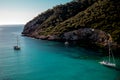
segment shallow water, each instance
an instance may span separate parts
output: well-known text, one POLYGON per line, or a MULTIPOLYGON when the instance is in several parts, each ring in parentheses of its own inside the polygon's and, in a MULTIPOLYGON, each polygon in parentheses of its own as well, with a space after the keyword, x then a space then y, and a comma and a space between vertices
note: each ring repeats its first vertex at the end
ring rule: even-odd
POLYGON ((79 47, 65 47, 63 43, 50 41, 39 40, 21 36, 21 34, 20 34, 23 28, 23 26, 21 25, 10 25, 6 26, 0 26, 0 80, 120 80, 120 72, 117 70, 105 67, 99 64, 98 62, 104 59, 96 55, 95 56, 92 54, 96 54, 98 53, 79 47), (19 35, 21 50, 19 51, 14 51, 13 48, 16 42, 16 36, 19 35))

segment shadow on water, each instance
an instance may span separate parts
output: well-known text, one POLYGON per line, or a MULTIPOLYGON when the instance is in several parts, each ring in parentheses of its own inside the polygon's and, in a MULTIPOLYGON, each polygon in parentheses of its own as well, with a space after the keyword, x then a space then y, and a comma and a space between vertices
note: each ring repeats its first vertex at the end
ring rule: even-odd
POLYGON ((11 78, 2 78, 4 79, 0 79, 3 80, 15 80, 11 78))
POLYGON ((91 60, 100 60, 101 58, 101 53, 99 52, 95 52, 88 49, 86 49, 81 47, 75 46, 63 46, 67 48, 65 49, 66 53, 64 55, 71 58, 78 59, 91 60), (73 49, 74 48, 76 49, 73 49))
MULTIPOLYGON (((72 51, 71 53, 72 50, 70 50, 74 47, 72 46, 66 46, 66 52, 69 52, 62 55, 65 55, 63 56, 69 57, 74 59, 87 60, 94 60, 98 62, 100 62, 104 57, 105 59, 105 55, 103 56, 101 51, 95 52, 85 48, 78 47, 77 49, 77 46, 75 51, 78 51, 76 52, 75 53, 73 49, 73 53, 72 51)), ((115 68, 109 67, 108 68, 115 70, 119 72, 119 76, 120 76, 120 59, 116 57, 116 62, 117 66, 115 68)), ((118 77, 118 79, 116 80, 120 80, 120 77, 118 77)))
POLYGON ((119 72, 115 80, 120 80, 120 72, 119 72))
POLYGON ((117 71, 120 71, 120 66, 117 65, 116 67, 112 67, 106 66, 104 67, 107 67, 111 69, 113 69, 117 71))
POLYGON ((14 53, 21 53, 21 50, 14 50, 14 53))
POLYGON ((102 52, 98 51, 98 52, 93 51, 90 49, 84 48, 79 46, 73 45, 71 45, 65 46, 63 42, 53 42, 53 43, 50 41, 48 41, 46 45, 48 46, 52 46, 52 47, 54 51, 55 52, 54 48, 55 49, 57 47, 56 53, 59 54, 60 54, 67 57, 75 59, 79 59, 90 60, 100 60, 101 58, 102 52))

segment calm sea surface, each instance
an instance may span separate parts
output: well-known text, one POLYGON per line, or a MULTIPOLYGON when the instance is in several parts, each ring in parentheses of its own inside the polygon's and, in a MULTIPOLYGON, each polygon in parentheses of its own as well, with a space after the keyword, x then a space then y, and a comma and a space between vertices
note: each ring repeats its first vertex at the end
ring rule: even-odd
POLYGON ((94 54, 98 54, 96 53, 83 48, 77 47, 65 47, 63 43, 50 41, 39 40, 21 36, 21 34, 23 27, 22 25, 8 25, 6 26, 0 26, 0 80, 120 80, 120 71, 114 69, 108 68, 103 66, 98 63, 99 61, 103 60, 103 58, 98 56, 94 56, 94 54), (17 34, 19 36, 21 49, 20 51, 15 51, 14 52, 13 47, 16 43, 16 38, 17 34))

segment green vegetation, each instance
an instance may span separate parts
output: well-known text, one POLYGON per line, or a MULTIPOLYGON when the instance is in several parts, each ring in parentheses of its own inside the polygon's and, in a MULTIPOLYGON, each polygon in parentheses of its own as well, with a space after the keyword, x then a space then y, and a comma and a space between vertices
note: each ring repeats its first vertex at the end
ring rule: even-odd
POLYGON ((103 0, 99 1, 95 3, 91 6, 85 10, 79 13, 75 16, 61 23, 54 28, 53 29, 52 31, 56 31, 61 33, 62 34, 63 32, 70 31, 80 28, 87 27, 103 30, 104 31, 111 34, 114 40, 115 41, 119 43, 120 39, 120 16, 119 11, 120 13, 120 8, 119 8, 120 3, 118 0, 118 2, 107 0, 103 0))
MULTIPOLYGON (((67 3, 64 5, 60 4, 62 5, 58 5, 54 7, 52 8, 54 9, 49 9, 43 13, 39 15, 32 20, 28 22, 25 26, 23 33, 24 34, 29 34, 35 31, 39 32, 39 34, 46 34, 46 31, 43 31, 44 30, 46 30, 46 28, 51 27, 53 28, 58 25, 62 22, 63 22, 71 17, 75 16, 77 14, 82 11, 86 9, 93 4, 96 0, 74 0, 74 1, 67 3), (41 30, 42 29, 43 29, 42 31, 41 30)), ((53 32, 55 31, 49 32, 52 30, 48 31, 47 30, 48 34, 53 32)))
POLYGON ((65 32, 71 31, 74 30, 81 28, 87 28, 85 27, 99 29, 111 34, 113 40, 119 44, 120 44, 120 1, 118 0, 73 0, 73 1, 68 3, 64 5, 62 5, 62 4, 55 7, 52 8, 54 9, 50 9, 34 18, 34 19, 27 23, 24 29, 23 34, 32 34, 37 33, 37 35, 56 35, 60 36, 61 35, 65 32))

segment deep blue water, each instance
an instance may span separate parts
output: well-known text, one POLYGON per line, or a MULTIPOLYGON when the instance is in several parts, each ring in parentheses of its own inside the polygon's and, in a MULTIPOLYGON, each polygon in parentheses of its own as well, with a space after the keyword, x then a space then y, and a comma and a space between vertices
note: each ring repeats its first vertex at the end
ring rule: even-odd
POLYGON ((120 72, 116 70, 102 66, 98 62, 102 60, 104 58, 97 56, 92 55, 94 54, 98 54, 96 53, 80 47, 65 47, 63 43, 50 41, 39 40, 21 36, 21 34, 23 27, 22 25, 9 25, 7 26, 0 26, 0 80, 120 80, 120 72), (21 49, 20 51, 14 51, 13 48, 16 42, 16 38, 17 34, 19 36, 21 49))

